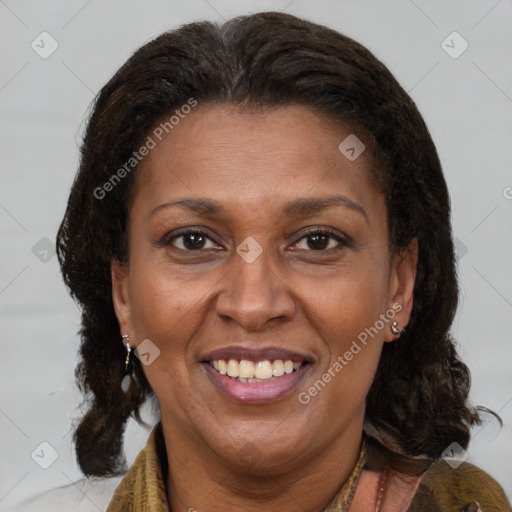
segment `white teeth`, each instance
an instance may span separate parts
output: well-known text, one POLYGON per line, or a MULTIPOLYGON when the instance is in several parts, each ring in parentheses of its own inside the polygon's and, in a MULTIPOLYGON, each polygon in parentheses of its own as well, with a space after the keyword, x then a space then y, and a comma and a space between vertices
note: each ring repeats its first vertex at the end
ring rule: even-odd
POLYGON ((231 358, 228 362, 227 367, 227 375, 230 377, 238 377, 239 375, 239 366, 237 361, 232 359, 231 358))
POLYGON ((267 360, 255 362, 248 360, 242 360, 238 361, 233 359, 228 360, 221 359, 209 362, 218 372, 240 381, 241 382, 253 382, 270 381, 285 374, 289 374, 297 370, 302 366, 303 362, 294 362, 290 360, 275 360, 273 361, 267 360))
POLYGON ((284 363, 284 370, 286 374, 292 373, 294 368, 293 366, 293 362, 290 360, 286 360, 284 363))
POLYGON ((239 377, 244 378, 254 378, 255 374, 255 366, 253 362, 251 361, 245 360, 241 360, 238 366, 239 370, 239 377))
POLYGON ((275 361, 274 361, 272 366, 273 368, 273 375, 277 377, 278 376, 282 376, 284 373, 284 365, 282 360, 277 360, 275 361))
POLYGON ((272 365, 270 361, 266 360, 264 361, 259 361, 255 366, 255 371, 254 369, 255 374, 255 378, 262 379, 267 379, 272 378, 273 374, 272 365))
MULTIPOLYGON (((219 373, 223 374, 224 376, 227 372, 227 364, 225 360, 218 360, 217 363, 218 361, 219 370, 218 368, 219 373)), ((215 360, 214 362, 214 368, 215 366, 215 360)))

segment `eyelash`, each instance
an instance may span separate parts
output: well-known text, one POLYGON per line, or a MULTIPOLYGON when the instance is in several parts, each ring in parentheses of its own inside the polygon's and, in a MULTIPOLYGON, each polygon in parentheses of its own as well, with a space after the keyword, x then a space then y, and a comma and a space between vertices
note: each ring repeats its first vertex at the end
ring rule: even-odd
MULTIPOLYGON (((308 252, 323 253, 328 253, 339 250, 344 247, 351 247, 352 245, 348 239, 342 237, 334 231, 327 228, 316 228, 305 233, 295 242, 292 244, 294 245, 306 238, 316 235, 326 235, 336 240, 340 245, 339 247, 331 248, 330 249, 308 250, 308 252)), ((210 237, 206 231, 190 228, 186 230, 173 235, 172 237, 167 236, 162 239, 161 246, 167 246, 172 245, 172 242, 177 239, 191 235, 196 235, 204 237, 213 242, 218 243, 210 237)), ((204 249, 191 250, 174 247, 178 250, 193 253, 197 251, 201 253, 204 249)))

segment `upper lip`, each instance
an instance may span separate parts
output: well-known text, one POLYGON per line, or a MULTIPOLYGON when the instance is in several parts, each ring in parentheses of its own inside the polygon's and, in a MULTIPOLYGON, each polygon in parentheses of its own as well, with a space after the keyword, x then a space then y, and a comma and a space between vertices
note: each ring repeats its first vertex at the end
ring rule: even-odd
POLYGON ((256 348, 251 348, 239 345, 234 345, 216 349, 205 354, 201 358, 202 361, 211 361, 223 359, 226 360, 232 359, 240 361, 241 360, 260 361, 269 359, 272 360, 290 360, 294 362, 312 362, 314 357, 295 351, 288 350, 281 347, 272 346, 256 348))

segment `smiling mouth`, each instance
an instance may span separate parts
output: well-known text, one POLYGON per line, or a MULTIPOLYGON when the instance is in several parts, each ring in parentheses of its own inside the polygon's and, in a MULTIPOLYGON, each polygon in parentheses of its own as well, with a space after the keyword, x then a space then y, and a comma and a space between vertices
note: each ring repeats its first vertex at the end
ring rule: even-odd
POLYGON ((303 366, 310 363, 304 361, 300 362, 289 360, 281 360, 283 359, 272 360, 268 359, 260 361, 253 361, 244 359, 240 360, 232 359, 218 359, 220 360, 204 361, 212 367, 220 374, 228 377, 235 381, 246 383, 262 383, 274 381, 299 370, 303 366))

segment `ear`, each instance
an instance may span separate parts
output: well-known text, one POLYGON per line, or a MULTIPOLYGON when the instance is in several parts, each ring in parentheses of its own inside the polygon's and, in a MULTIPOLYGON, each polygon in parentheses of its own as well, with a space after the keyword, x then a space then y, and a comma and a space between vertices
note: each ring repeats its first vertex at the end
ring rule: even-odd
POLYGON ((133 339, 132 319, 131 310, 129 273, 127 264, 123 264, 114 258, 111 261, 112 298, 114 308, 121 332, 120 335, 127 334, 133 339))
MULTIPOLYGON (((399 328, 402 329, 408 324, 413 305, 413 299, 414 287, 417 270, 418 253, 419 251, 417 238, 414 238, 407 247, 394 256, 391 266, 389 285, 389 302, 388 307, 397 312, 393 320, 397 322, 399 328)), ((386 341, 393 341, 398 337, 389 328, 386 341)))

